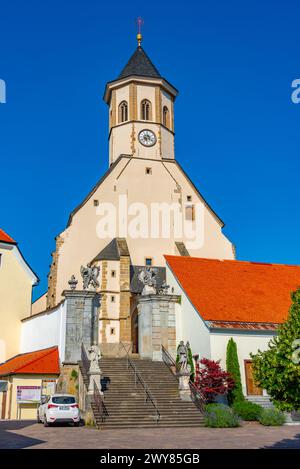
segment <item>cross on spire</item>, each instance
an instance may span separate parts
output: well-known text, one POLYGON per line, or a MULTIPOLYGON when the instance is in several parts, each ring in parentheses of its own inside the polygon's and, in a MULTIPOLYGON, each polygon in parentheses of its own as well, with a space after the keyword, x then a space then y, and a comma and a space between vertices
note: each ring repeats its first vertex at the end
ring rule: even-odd
POLYGON ((139 17, 138 17, 136 21, 136 22, 138 26, 138 32, 137 36, 138 46, 139 47, 141 46, 142 38, 142 34, 141 32, 142 26, 144 23, 144 22, 143 18, 139 17))

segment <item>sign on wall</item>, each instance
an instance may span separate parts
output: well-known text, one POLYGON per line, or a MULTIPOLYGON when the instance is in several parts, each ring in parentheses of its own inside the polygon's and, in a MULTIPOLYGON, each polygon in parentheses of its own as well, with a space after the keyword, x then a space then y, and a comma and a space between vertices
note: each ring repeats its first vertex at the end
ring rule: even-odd
POLYGON ((18 403, 23 402, 39 402, 41 397, 41 387, 39 386, 17 386, 17 401, 18 403))
POLYGON ((42 389, 41 394, 44 396, 54 395, 56 388, 56 380, 52 380, 48 379, 50 380, 43 380, 42 383, 42 389))

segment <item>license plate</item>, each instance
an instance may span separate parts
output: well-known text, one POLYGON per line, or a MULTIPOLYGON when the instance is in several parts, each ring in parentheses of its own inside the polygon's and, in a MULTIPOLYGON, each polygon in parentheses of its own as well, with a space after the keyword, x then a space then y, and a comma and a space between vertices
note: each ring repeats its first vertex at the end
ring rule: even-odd
POLYGON ((59 410, 70 410, 70 407, 66 406, 61 406, 60 405, 59 410))

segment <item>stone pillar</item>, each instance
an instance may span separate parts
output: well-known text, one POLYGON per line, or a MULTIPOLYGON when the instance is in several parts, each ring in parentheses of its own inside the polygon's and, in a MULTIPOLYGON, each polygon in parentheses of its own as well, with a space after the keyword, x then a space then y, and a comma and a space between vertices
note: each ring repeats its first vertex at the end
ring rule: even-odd
POLYGON ((141 358, 150 359, 154 361, 162 361, 162 356, 161 345, 165 347, 174 359, 176 358, 176 328, 175 305, 179 300, 179 296, 175 295, 159 295, 151 294, 149 295, 141 295, 138 299, 138 313, 139 345, 138 350, 141 358))
POLYGON ((191 401, 191 392, 189 384, 190 380, 190 371, 181 371, 178 373, 179 381, 179 392, 181 400, 187 401, 191 401))
POLYGON ((63 296, 65 296, 67 304, 66 317, 65 357, 65 363, 77 363, 81 358, 81 344, 83 343, 87 350, 93 343, 98 344, 99 333, 98 332, 98 312, 100 305, 100 296, 97 292, 88 290, 67 290, 63 292, 63 296))

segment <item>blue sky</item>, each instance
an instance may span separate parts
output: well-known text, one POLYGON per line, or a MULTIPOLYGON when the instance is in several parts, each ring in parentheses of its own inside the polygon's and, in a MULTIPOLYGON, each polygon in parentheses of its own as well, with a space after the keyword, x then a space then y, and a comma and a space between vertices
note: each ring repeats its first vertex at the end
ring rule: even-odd
POLYGON ((27 260, 40 277, 40 284, 35 290, 35 297, 46 290, 48 270, 54 245, 54 237, 64 229, 70 212, 85 196, 108 167, 107 128, 107 110, 102 98, 106 81, 116 78, 136 47, 134 19, 139 15, 145 18, 143 46, 159 70, 180 92, 175 106, 176 144, 176 157, 205 197, 226 224, 224 232, 236 245, 238 259, 270 262, 300 264, 299 235, 300 230, 299 203, 300 146, 299 133, 300 106, 291 102, 291 82, 300 76, 299 47, 300 39, 299 16, 300 4, 295 1, 256 0, 248 1, 156 1, 147 2, 127 1, 102 2, 93 0, 12 1, 1 3, 0 54, 0 76, 7 84, 7 103, 0 106, 0 226, 15 238, 27 260))

